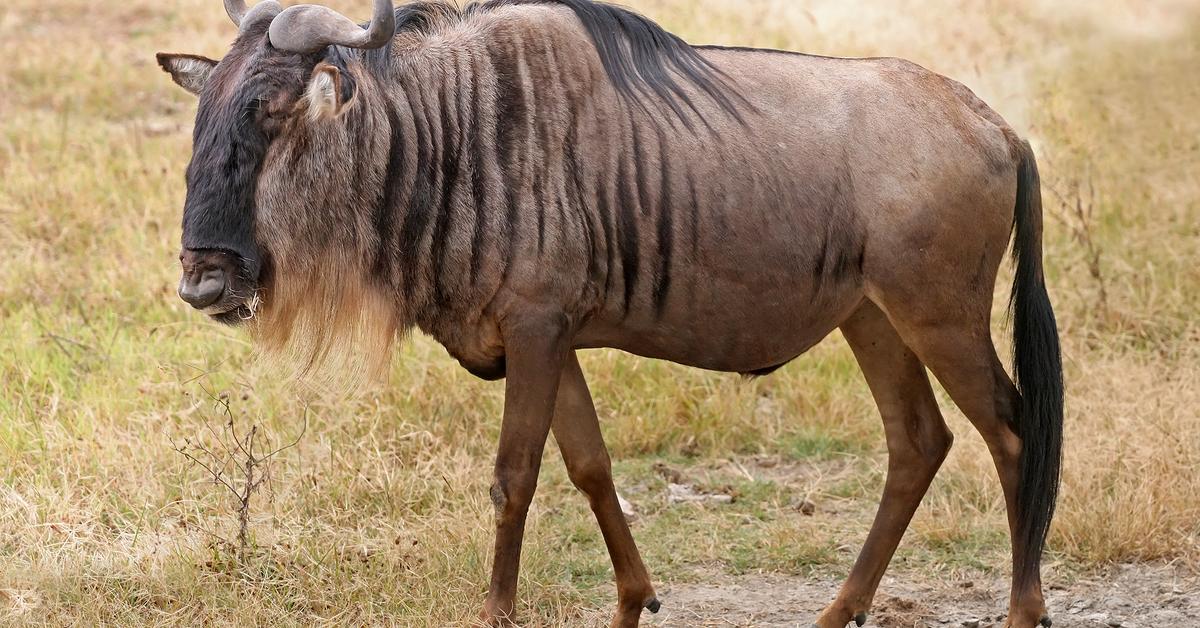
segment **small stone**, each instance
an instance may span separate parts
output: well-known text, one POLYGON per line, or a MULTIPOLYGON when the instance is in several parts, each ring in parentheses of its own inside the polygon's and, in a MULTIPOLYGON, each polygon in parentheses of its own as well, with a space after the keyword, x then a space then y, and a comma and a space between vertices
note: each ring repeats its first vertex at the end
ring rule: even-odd
POLYGON ((1068 613, 1073 614, 1079 614, 1084 611, 1090 609, 1092 606, 1092 602, 1087 600, 1079 599, 1071 603, 1070 607, 1068 609, 1068 613))
POLYGON ((733 496, 726 494, 712 494, 699 492, 693 486, 671 483, 668 486, 668 502, 673 503, 684 503, 691 502, 725 504, 733 502, 733 496))
POLYGON ((620 509, 628 521, 634 521, 637 517, 637 513, 635 508, 632 503, 627 500, 621 495, 618 492, 617 497, 620 509))
POLYGON ((965 628, 979 628, 980 624, 980 620, 967 620, 963 621, 961 625, 965 628))

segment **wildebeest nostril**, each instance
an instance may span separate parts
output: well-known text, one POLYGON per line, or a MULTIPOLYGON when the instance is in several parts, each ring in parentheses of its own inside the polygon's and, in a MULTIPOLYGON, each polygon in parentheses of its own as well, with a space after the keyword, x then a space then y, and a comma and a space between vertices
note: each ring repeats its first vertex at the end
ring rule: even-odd
POLYGON ((197 309, 203 309, 219 301, 225 292, 226 284, 226 275, 223 269, 217 268, 209 268, 202 272, 186 273, 179 283, 178 293, 181 299, 197 309))

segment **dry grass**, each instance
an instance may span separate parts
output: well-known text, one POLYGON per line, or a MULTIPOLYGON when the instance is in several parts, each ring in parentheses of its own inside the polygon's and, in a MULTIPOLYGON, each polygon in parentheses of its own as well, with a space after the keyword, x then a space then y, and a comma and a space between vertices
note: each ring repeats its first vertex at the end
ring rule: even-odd
MULTIPOLYGON (((298 388, 255 361, 245 338, 202 321, 174 297, 175 256, 193 102, 154 67, 152 53, 164 49, 220 56, 233 34, 216 0, 96 2, 10 0, 0 10, 0 329, 0 621, 92 624, 377 623, 442 625, 468 622, 482 598, 492 535, 486 493, 502 398, 502 386, 474 381, 429 341, 419 337, 400 350, 388 384, 346 399, 298 388), (218 538, 236 532, 235 504, 169 445, 221 423, 221 407, 210 395, 226 395, 242 428, 255 424, 275 444, 294 438, 309 407, 309 430, 296 448, 282 452, 250 523, 254 547, 241 562, 218 538)), ((1067 458, 1060 512, 1050 543, 1051 580, 1122 561, 1165 560, 1200 566, 1200 273, 1195 266, 1200 215, 1200 19, 1183 0, 1077 2, 948 0, 856 3, 853 13, 832 0, 644 0, 631 3, 693 41, 759 45, 831 54, 903 55, 968 83, 1036 141, 1046 179, 1068 203, 1048 193, 1047 263, 1061 323, 1068 371, 1067 458), (1082 224, 1073 209, 1075 182, 1095 187, 1091 218, 1082 224)), ((836 336, 775 376, 753 382, 597 351, 584 359, 617 462, 620 487, 642 510, 634 531, 658 579, 680 581, 726 571, 842 574, 863 538, 882 478, 882 440, 872 404, 845 344, 836 336), (694 482, 738 495, 728 507, 668 505, 656 460, 681 468, 694 482), (815 516, 803 516, 793 506, 804 497, 818 504, 815 516)), ((613 597, 602 541, 551 450, 529 529, 522 585, 522 617, 545 624, 602 622, 613 597)), ((966 570, 1004 571, 1006 543, 1000 494, 981 441, 946 401, 958 444, 901 549, 902 568, 914 577, 966 570)), ((335 4, 358 15, 361 1, 335 4)))

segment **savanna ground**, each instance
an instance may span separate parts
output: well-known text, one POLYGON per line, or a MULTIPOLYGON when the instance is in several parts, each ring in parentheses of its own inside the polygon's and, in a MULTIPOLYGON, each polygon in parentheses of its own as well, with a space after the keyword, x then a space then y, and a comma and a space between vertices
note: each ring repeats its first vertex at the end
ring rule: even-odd
MULTIPOLYGON (((194 102, 153 65, 156 50, 222 55, 235 33, 217 0, 6 0, 0 7, 0 404, 0 622, 68 624, 334 624, 459 625, 470 623, 484 595, 492 536, 488 487, 503 387, 473 380, 428 339, 417 337, 399 352, 386 386, 363 382, 351 396, 296 383, 256 358, 245 338, 202 319, 174 296, 179 223, 194 102), (238 502, 175 446, 212 465, 197 443, 246 463, 230 436, 225 403, 240 438, 256 425, 261 452, 299 440, 253 471, 271 475, 249 498, 246 548, 238 548, 238 502)), ((1056 625, 1200 625, 1200 269, 1200 11, 1188 0, 1013 1, 641 0, 630 3, 694 42, 753 45, 838 55, 905 56, 970 85, 1034 141, 1047 185, 1047 267, 1061 327, 1068 385, 1065 468, 1059 513, 1049 543, 1045 578, 1056 625)), ((836 335, 771 378, 749 381, 598 350, 583 358, 614 456, 618 488, 637 510, 634 532, 659 587, 665 625, 797 625, 833 596, 864 538, 882 484, 885 456, 879 419, 847 346, 836 335), (673 503, 668 483, 733 500, 673 503)), ((957 443, 906 537, 881 590, 872 622, 884 625, 991 623, 1003 614, 1008 556, 1003 501, 982 441, 942 395, 957 443)), ((551 445, 528 528, 518 613, 528 625, 602 625, 615 598, 604 547, 583 498, 572 489, 551 445)), ((369 11, 364 0, 330 2, 357 17, 369 11)), ((1002 315, 994 334, 1006 343, 1002 315)))

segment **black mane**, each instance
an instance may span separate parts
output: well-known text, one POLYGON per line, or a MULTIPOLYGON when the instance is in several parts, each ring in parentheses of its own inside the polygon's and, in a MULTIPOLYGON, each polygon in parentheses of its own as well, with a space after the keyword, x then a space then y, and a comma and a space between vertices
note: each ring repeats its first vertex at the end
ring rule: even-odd
POLYGON ((456 14, 463 17, 507 6, 532 5, 562 5, 571 9, 586 29, 614 86, 625 97, 643 107, 641 96, 656 98, 667 104, 684 122, 688 119, 680 104, 697 111, 688 93, 680 83, 681 79, 697 87, 724 109, 740 119, 730 96, 731 91, 725 76, 689 44, 649 19, 626 8, 592 0, 479 0, 460 11, 455 6, 441 2, 414 2, 396 9, 397 31, 428 31, 456 14))

